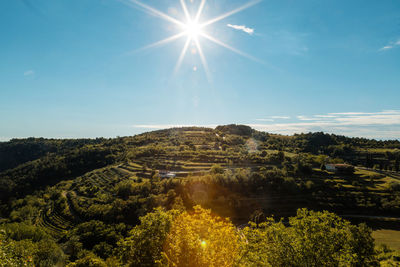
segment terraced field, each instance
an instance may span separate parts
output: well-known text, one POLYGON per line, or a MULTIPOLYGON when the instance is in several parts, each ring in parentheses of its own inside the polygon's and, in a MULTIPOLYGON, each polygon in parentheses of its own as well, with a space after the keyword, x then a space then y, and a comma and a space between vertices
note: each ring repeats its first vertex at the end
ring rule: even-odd
MULTIPOLYGON (((58 238, 62 238, 65 233, 80 221, 85 221, 85 209, 89 208, 88 202, 96 204, 100 208, 110 205, 110 199, 115 198, 115 186, 122 181, 131 180, 138 184, 142 181, 148 181, 157 170, 167 170, 175 173, 177 178, 182 178, 195 175, 201 175, 209 172, 213 165, 217 163, 226 169, 246 168, 256 170, 263 168, 272 169, 275 165, 265 165, 252 163, 228 164, 224 156, 215 154, 201 161, 201 158, 167 156, 145 157, 136 160, 118 164, 95 170, 77 178, 72 182, 68 189, 63 192, 67 205, 66 210, 73 220, 67 218, 60 212, 52 207, 42 213, 37 224, 45 228, 49 233, 58 238)), ((317 185, 326 185, 329 181, 337 187, 330 191, 320 192, 315 192, 313 200, 316 203, 310 203, 309 193, 286 196, 287 195, 257 195, 249 197, 242 197, 238 195, 232 195, 224 199, 214 199, 209 202, 219 214, 232 218, 237 223, 245 222, 255 209, 268 210, 274 214, 278 213, 281 216, 292 215, 298 205, 308 206, 317 205, 339 211, 348 209, 348 203, 361 204, 366 207, 383 196, 387 196, 386 186, 387 182, 386 176, 375 171, 358 169, 352 178, 314 169, 312 174, 305 179, 300 177, 296 182, 303 183, 310 181, 317 185), (363 193, 368 191, 369 198, 361 197, 363 193), (369 177, 375 176, 373 182, 369 177)))
POLYGON ((40 216, 36 225, 42 227, 47 232, 54 237, 58 239, 62 238, 67 232, 70 229, 75 225, 75 223, 71 221, 71 220, 60 214, 57 210, 52 207, 50 209, 41 212, 40 216))

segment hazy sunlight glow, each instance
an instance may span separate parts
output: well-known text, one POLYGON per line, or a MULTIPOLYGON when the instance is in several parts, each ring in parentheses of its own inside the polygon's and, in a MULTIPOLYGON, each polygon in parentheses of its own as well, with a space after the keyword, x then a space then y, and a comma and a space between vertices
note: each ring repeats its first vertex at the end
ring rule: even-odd
POLYGON ((190 21, 184 26, 185 32, 186 34, 192 38, 190 39, 195 39, 200 35, 202 34, 202 25, 195 21, 190 21))
POLYGON ((199 55, 208 80, 210 80, 210 76, 206 59, 200 44, 199 37, 203 37, 227 49, 252 60, 260 62, 261 61, 239 50, 228 45, 205 32, 204 28, 208 26, 248 8, 262 1, 258 0, 251 1, 231 11, 209 20, 203 23, 199 23, 206 1, 207 0, 202 0, 193 19, 188 10, 185 0, 180 0, 180 3, 186 18, 186 22, 181 21, 170 16, 148 5, 144 4, 137 0, 129 0, 129 2, 134 4, 139 7, 143 8, 144 10, 165 20, 178 25, 182 30, 182 32, 144 47, 141 49, 147 49, 168 43, 178 39, 184 36, 187 38, 183 48, 178 59, 178 61, 175 67, 175 74, 179 69, 191 42, 195 46, 199 55))

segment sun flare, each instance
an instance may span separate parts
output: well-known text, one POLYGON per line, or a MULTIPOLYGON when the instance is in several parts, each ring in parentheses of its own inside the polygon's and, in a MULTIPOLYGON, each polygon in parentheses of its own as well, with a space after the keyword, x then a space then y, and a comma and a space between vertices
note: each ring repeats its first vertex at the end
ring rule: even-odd
MULTIPOLYGON (((137 0, 128 0, 128 1, 163 19, 177 25, 183 30, 179 33, 144 47, 145 49, 154 47, 168 43, 183 37, 186 37, 186 41, 176 64, 174 73, 176 73, 180 67, 188 49, 190 44, 194 45, 199 56, 208 79, 210 80, 210 76, 207 62, 200 44, 200 37, 204 38, 235 53, 248 58, 252 60, 259 61, 259 60, 237 49, 232 47, 216 38, 208 34, 205 30, 205 28, 215 23, 235 14, 262 1, 260 0, 253 0, 242 6, 202 23, 199 23, 206 1, 207 0, 201 0, 196 13, 194 17, 188 10, 185 0, 180 0, 180 3, 186 18, 186 23, 175 18, 152 7, 137 0)), ((192 0, 190 4, 194 4, 192 0)), ((197 67, 193 68, 197 70, 197 67)))
POLYGON ((195 21, 189 21, 186 25, 185 23, 184 29, 187 35, 192 39, 197 39, 199 35, 201 35, 203 34, 202 29, 203 28, 202 25, 195 21))

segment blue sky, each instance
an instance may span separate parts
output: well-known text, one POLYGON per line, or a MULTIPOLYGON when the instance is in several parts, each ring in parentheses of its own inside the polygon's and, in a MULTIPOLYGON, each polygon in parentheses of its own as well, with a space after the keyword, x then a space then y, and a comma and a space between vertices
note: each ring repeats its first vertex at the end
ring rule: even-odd
MULTIPOLYGON (((383 139, 400 138, 400 2, 396 0, 375 1, 357 0, 348 1, 332 0, 265 0, 202 29, 205 33, 242 52, 242 56, 201 36, 198 39, 208 65, 208 77, 195 44, 191 42, 179 68, 174 70, 185 43, 186 36, 164 45, 145 49, 141 48, 183 31, 177 25, 129 0, 15 0, 0 2, 0 141, 16 137, 109 137, 130 135, 159 128, 184 125, 214 126, 220 124, 237 123, 246 124, 261 130, 286 134, 297 132, 321 131, 383 139)), ((249 3, 242 0, 207 0, 199 22, 204 22, 249 3)), ((185 21, 185 15, 178 0, 141 0, 146 4, 176 19, 185 21)), ((189 12, 196 12, 201 0, 186 1, 189 12)))

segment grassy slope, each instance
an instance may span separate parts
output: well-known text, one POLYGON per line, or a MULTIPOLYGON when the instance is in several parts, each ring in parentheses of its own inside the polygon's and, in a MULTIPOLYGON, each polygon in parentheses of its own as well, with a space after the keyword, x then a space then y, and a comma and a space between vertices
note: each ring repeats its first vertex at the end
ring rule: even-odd
POLYGON ((392 248, 393 249, 398 250, 400 253, 400 230, 395 230, 382 229, 378 230, 374 230, 372 235, 374 238, 377 244, 385 244, 392 248))

